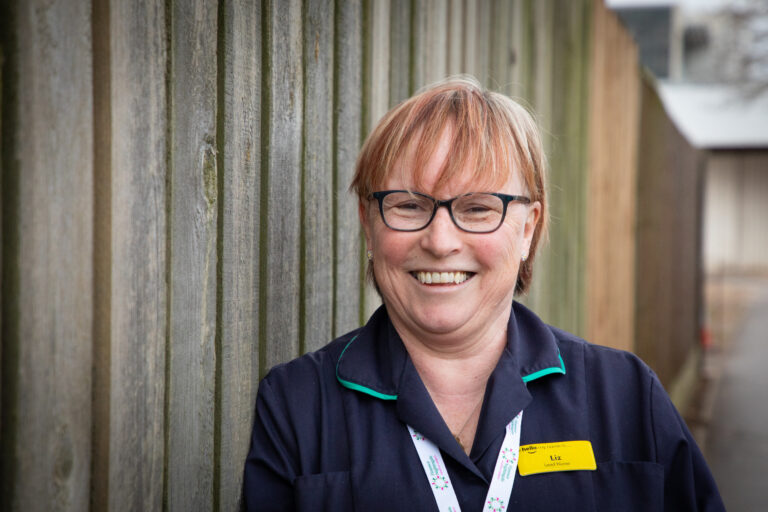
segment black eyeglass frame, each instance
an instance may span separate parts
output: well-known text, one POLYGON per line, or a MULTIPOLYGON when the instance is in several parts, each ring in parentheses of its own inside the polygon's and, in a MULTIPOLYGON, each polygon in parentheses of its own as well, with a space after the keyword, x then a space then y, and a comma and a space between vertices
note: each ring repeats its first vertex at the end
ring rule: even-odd
POLYGON ((503 204, 503 211, 499 222, 497 226, 490 230, 476 231, 467 229, 460 226, 453 214, 452 204, 455 200, 468 195, 477 194, 477 192, 464 194, 445 200, 439 200, 429 195, 418 192, 405 190, 386 190, 384 191, 377 191, 372 193, 372 198, 378 201, 380 215, 382 220, 387 227, 395 231, 406 232, 414 232, 423 230, 430 225, 434 218, 438 209, 443 206, 447 208, 452 221, 457 228, 465 232, 479 234, 486 234, 491 233, 499 229, 503 223, 506 216, 507 209, 509 202, 517 202, 523 204, 530 204, 532 200, 528 197, 519 195, 510 195, 501 193, 489 192, 483 192, 483 194, 493 195, 501 199, 503 204), (393 193, 407 193, 426 198, 432 201, 434 206, 432 213, 428 221, 421 228, 405 229, 392 227, 386 220, 383 209, 383 201, 386 196, 393 193))

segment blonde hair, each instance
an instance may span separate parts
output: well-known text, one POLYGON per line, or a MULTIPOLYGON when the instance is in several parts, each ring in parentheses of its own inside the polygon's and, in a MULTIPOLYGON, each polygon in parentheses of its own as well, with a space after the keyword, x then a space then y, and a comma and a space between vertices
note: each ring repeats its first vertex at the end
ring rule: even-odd
POLYGON ((541 205, 541 215, 533 236, 527 259, 520 265, 515 293, 524 293, 530 286, 533 263, 539 241, 546 238, 548 223, 548 209, 546 193, 546 165, 539 130, 535 121, 527 110, 507 96, 484 89, 474 78, 463 76, 448 79, 427 87, 395 107, 384 116, 366 139, 359 155, 350 189, 356 193, 360 201, 366 201, 395 173, 410 173, 403 182, 412 182, 417 190, 423 182, 424 169, 437 148, 446 126, 451 126, 451 143, 444 165, 434 188, 438 190, 443 186, 469 169, 471 182, 490 191, 505 184, 515 170, 520 172, 532 202, 537 200, 541 205), (396 165, 407 153, 412 158, 413 166, 396 165))

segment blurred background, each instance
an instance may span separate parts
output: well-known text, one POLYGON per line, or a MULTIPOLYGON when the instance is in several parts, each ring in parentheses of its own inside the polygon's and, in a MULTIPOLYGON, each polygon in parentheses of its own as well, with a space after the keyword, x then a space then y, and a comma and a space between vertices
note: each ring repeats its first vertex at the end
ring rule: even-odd
POLYGON ((425 85, 457 73, 474 74, 486 87, 511 95, 533 111, 543 128, 550 167, 551 237, 537 262, 533 290, 523 300, 547 321, 596 343, 634 351, 654 368, 703 448, 730 511, 760 510, 761 477, 768 471, 767 343, 768 321, 768 1, 470 0, 179 0, 123 2, 112 0, 6 0, 0 4, 1 263, 0 428, 0 510, 236 510, 258 381, 272 366, 317 348, 363 323, 380 302, 364 279, 364 258, 355 200, 346 190, 361 141, 384 112, 425 85))
POLYGON ((679 406, 707 458, 729 511, 761 511, 766 494, 762 482, 768 468, 768 400, 768 378, 763 370, 768 358, 768 183, 768 2, 764 0, 608 0, 607 5, 617 14, 638 45, 641 63, 656 77, 656 85, 666 111, 688 143, 702 152, 701 243, 702 282, 701 337, 704 358, 697 364, 698 378, 690 403, 679 406))

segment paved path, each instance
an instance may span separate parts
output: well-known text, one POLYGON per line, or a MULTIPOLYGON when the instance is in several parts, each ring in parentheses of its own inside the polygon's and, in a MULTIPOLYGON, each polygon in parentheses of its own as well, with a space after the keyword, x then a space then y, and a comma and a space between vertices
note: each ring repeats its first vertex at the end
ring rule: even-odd
POLYGON ((768 296, 756 303, 749 313, 725 363, 707 436, 706 455, 726 506, 728 512, 762 512, 768 510, 768 296))

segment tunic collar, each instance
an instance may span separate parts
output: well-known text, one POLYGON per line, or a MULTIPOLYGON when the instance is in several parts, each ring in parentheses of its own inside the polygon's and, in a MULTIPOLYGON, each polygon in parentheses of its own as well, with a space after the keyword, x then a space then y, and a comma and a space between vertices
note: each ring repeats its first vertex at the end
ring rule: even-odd
POLYGON ((516 301, 511 311, 507 331, 507 345, 488 381, 473 446, 469 458, 459 447, 431 399, 399 336, 389 320, 385 306, 381 306, 372 316, 369 321, 345 347, 339 357, 336 368, 337 378, 341 385, 380 400, 395 401, 398 417, 431 440, 442 450, 480 477, 485 479, 474 463, 482 456, 497 437, 503 435, 505 426, 533 399, 527 389, 527 382, 551 375, 565 374, 565 367, 552 332, 537 316, 516 301))

